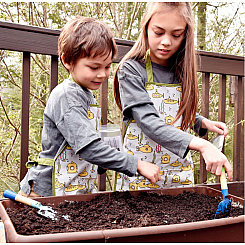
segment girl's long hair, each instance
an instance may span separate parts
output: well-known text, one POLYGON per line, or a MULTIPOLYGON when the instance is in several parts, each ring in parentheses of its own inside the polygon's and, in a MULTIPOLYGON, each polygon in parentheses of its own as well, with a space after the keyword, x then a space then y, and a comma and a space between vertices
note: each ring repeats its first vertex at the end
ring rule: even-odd
POLYGON ((144 63, 146 52, 149 48, 147 30, 149 22, 154 14, 157 12, 162 12, 166 9, 178 9, 181 16, 186 20, 187 24, 185 32, 185 36, 179 49, 171 58, 170 61, 174 68, 175 75, 182 85, 182 96, 178 113, 172 123, 176 122, 182 114, 182 122, 181 129, 184 130, 188 129, 189 127, 193 127, 197 111, 198 95, 197 73, 194 40, 194 27, 192 11, 189 3, 179 2, 162 2, 156 3, 152 2, 147 5, 146 10, 141 22, 141 31, 138 39, 130 51, 126 54, 117 67, 114 79, 114 96, 118 106, 122 111, 122 107, 120 99, 119 86, 117 75, 118 68, 126 59, 135 59, 144 63))

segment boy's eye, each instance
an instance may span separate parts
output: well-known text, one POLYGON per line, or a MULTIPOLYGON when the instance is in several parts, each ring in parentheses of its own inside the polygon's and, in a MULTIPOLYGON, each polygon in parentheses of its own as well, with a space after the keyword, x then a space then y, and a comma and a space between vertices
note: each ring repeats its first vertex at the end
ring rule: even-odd
POLYGON ((97 68, 99 67, 90 67, 90 69, 95 70, 99 69, 97 68))

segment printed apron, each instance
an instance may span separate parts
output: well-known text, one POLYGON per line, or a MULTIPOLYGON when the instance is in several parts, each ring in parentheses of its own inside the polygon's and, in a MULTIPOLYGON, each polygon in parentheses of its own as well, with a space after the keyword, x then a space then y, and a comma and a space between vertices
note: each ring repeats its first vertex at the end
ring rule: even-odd
MULTIPOLYGON (((132 178, 122 173, 117 173, 116 178, 116 191, 134 190, 155 189, 161 188, 184 187, 194 186, 194 166, 191 157, 190 152, 188 153, 186 158, 183 159, 169 151, 146 136, 137 124, 132 118, 126 128, 124 138, 124 146, 127 152, 135 156, 139 159, 155 164, 160 167, 161 180, 153 184, 149 182, 147 178, 145 178, 137 173, 132 178)), ((155 107, 159 113, 160 118, 166 123, 171 123, 174 119, 178 111, 182 93, 181 84, 168 84, 154 83, 153 78, 152 67, 149 54, 146 60, 146 65, 148 80, 146 84, 146 89, 155 107)), ((180 129, 182 118, 175 122, 173 126, 180 129)))
MULTIPOLYGON (((73 195, 80 194, 88 194, 97 192, 97 187, 96 183, 97 177, 97 170, 98 166, 90 163, 80 158, 78 153, 76 155, 72 148, 67 144, 64 149, 55 160, 55 174, 54 179, 55 177, 53 188, 55 187, 55 196, 73 195)), ((96 106, 90 105, 88 112, 88 118, 95 128, 97 132, 98 130, 101 117, 100 108, 96 106)))
MULTIPOLYGON (((61 151, 56 155, 55 159, 39 158, 33 162, 27 162, 25 167, 30 168, 34 165, 40 164, 41 165, 53 166, 52 181, 53 196, 60 196, 82 194, 88 194, 97 192, 97 186, 96 182, 97 178, 97 172, 98 166, 90 163, 80 158, 79 154, 75 154, 71 147, 66 143, 61 151)), ((99 126, 101 119, 101 109, 96 105, 90 105, 88 111, 88 117, 90 121, 97 131, 99 130, 99 126)))

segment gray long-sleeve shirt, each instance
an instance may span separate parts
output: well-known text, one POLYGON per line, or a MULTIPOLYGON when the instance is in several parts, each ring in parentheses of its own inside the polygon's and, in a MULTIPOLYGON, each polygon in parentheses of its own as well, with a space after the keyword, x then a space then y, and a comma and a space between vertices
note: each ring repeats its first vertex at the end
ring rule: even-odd
MULTIPOLYGON (((54 159, 62 145, 66 142, 72 147, 76 154, 79 154, 82 159, 99 166, 121 172, 131 176, 135 175, 138 165, 138 158, 124 152, 120 152, 104 143, 100 138, 94 127, 90 122, 87 115, 88 115, 89 104, 97 104, 91 91, 80 86, 70 79, 66 79, 63 83, 59 84, 51 93, 46 106, 43 117, 42 146, 42 151, 39 155, 40 158, 45 158, 54 159)), ((29 182, 34 181, 33 191, 42 196, 52 196, 52 173, 53 167, 47 166, 39 165, 31 167, 25 177, 20 184, 22 191, 29 194, 31 190, 29 182)))
MULTIPOLYGON (((126 125, 130 119, 133 118, 145 134, 153 140, 175 154, 183 158, 185 157, 188 152, 188 146, 194 135, 179 130, 167 124, 160 119, 159 115, 152 102, 145 87, 145 83, 148 81, 147 76, 146 67, 144 63, 132 59, 124 62, 120 67, 117 74, 118 76, 120 96, 123 110, 123 120, 126 125)), ((170 67, 162 66, 152 62, 153 76, 154 83, 173 84, 177 84, 179 83, 170 67)), ((202 120, 205 118, 198 114, 197 113, 194 128, 195 132, 200 136, 206 135, 207 130, 200 128, 202 120)))

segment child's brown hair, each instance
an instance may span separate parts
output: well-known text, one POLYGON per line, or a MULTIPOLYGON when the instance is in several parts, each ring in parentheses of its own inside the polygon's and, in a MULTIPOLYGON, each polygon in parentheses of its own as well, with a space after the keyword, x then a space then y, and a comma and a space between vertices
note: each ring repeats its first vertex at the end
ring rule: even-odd
POLYGON ((113 34, 109 27, 103 22, 93 18, 77 16, 69 21, 67 23, 62 29, 58 41, 58 54, 60 58, 61 62, 63 61, 69 64, 73 67, 80 58, 101 56, 108 55, 112 54, 112 59, 117 55, 117 49, 113 34))
POLYGON ((154 14, 157 13, 172 9, 178 9, 180 14, 186 21, 185 37, 179 49, 170 59, 175 70, 175 74, 177 78, 182 85, 182 97, 179 110, 173 123, 182 115, 182 123, 181 128, 185 130, 189 127, 193 127, 196 115, 198 99, 198 91, 196 62, 194 40, 194 27, 192 11, 189 3, 185 2, 150 2, 147 6, 146 10, 141 22, 141 31, 138 39, 132 48, 124 57, 121 61, 115 73, 114 86, 114 96, 118 107, 122 110, 119 91, 119 86, 117 76, 117 71, 120 65, 127 59, 136 59, 143 62, 147 51, 149 48, 147 31, 149 22, 154 14))

